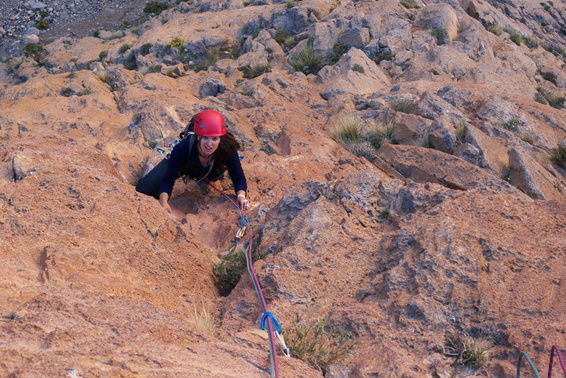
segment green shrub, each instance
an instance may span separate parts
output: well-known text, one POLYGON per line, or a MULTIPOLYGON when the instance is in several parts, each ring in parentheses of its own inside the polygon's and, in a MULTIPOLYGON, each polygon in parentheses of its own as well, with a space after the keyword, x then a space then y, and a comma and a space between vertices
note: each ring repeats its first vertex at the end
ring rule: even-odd
POLYGON ((124 44, 120 46, 119 51, 118 49, 119 54, 123 54, 128 51, 131 47, 131 45, 129 44, 124 44))
POLYGON ((358 64, 354 64, 353 69, 353 71, 358 72, 363 74, 365 71, 363 67, 364 66, 362 66, 358 64))
POLYGON ((271 66, 269 65, 253 65, 251 66, 245 66, 241 68, 241 70, 244 74, 244 78, 249 79, 250 79, 263 75, 263 74, 271 72, 271 66))
POLYGON ((378 52, 377 52, 373 58, 373 59, 377 65, 378 64, 382 61, 390 61, 394 58, 394 54, 393 53, 390 49, 386 48, 387 49, 382 49, 378 52))
POLYGON ((36 23, 36 27, 41 30, 47 30, 50 25, 50 24, 49 20, 43 19, 36 23))
POLYGON ((99 38, 100 34, 100 32, 101 31, 97 30, 93 32, 93 37, 98 38, 99 38))
POLYGON ((130 70, 135 70, 137 67, 137 63, 135 54, 132 52, 131 52, 126 59, 124 63, 124 68, 130 70))
POLYGON ((518 46, 522 45, 521 44, 522 39, 521 35, 513 31, 510 31, 510 40, 516 44, 518 46))
POLYGON ((293 8, 296 5, 294 1, 287 1, 286 4, 286 8, 289 9, 293 8))
POLYGON ((150 43, 144 43, 140 48, 140 54, 143 56, 148 55, 150 52, 150 50, 153 45, 150 43))
POLYGON ((322 322, 313 322, 305 324, 298 324, 294 322, 293 327, 285 331, 283 335, 287 345, 290 349, 291 355, 303 361, 320 370, 325 374, 328 366, 340 358, 349 355, 353 355, 353 349, 359 342, 348 337, 345 331, 327 325, 322 322))
POLYGON ((551 151, 550 155, 550 159, 552 162, 563 166, 566 167, 566 147, 562 146, 558 146, 557 148, 551 151))
POLYGON ((503 29, 496 21, 489 26, 488 31, 498 36, 502 35, 503 33, 503 29))
POLYGON ((447 30, 443 28, 437 27, 436 27, 432 29, 431 33, 436 39, 436 41, 438 45, 442 45, 445 43, 446 39, 448 36, 447 30))
POLYGON ((557 76, 554 72, 541 72, 541 75, 543 79, 553 83, 554 84, 556 84, 556 80, 557 76))
POLYGON ((540 92, 536 92, 538 93, 535 93, 534 98, 535 101, 542 104, 548 104, 547 100, 545 98, 540 92))
POLYGON ((507 130, 512 131, 518 131, 518 127, 521 123, 521 121, 517 119, 512 119, 510 120, 505 122, 501 124, 501 127, 507 130))
POLYGON ((417 4, 415 0, 401 0, 400 4, 406 8, 409 9, 416 9, 420 8, 417 4))
POLYGON ((342 56, 343 55, 348 52, 349 48, 346 44, 339 42, 338 42, 333 45, 333 51, 330 58, 331 63, 333 64, 337 63, 342 56))
POLYGON ((320 70, 321 66, 322 58, 315 53, 314 49, 311 44, 307 44, 303 49, 289 58, 289 63, 295 72, 302 72, 305 74, 316 74, 320 70))
MULTIPOLYGON (((235 251, 235 246, 227 252, 228 253, 220 257, 221 261, 213 266, 213 272, 215 279, 215 283, 221 296, 226 296, 230 293, 240 280, 241 276, 246 272, 247 268, 246 252, 235 251)), ((261 259, 267 255, 267 253, 261 254, 257 252, 257 248, 253 248, 252 253, 252 262, 256 262, 257 260, 261 259)))
POLYGON ((160 14, 165 10, 169 9, 171 6, 168 4, 160 2, 148 2, 144 8, 143 12, 145 13, 152 14, 156 16, 160 14))
POLYGON ((24 46, 23 50, 25 58, 26 57, 30 57, 38 63, 38 64, 42 64, 44 59, 48 54, 48 52, 42 45, 33 43, 28 43, 24 46))
POLYGON ((104 50, 99 53, 99 60, 102 61, 106 58, 107 58, 108 54, 108 51, 104 50))
POLYGON ((69 97, 75 94, 75 92, 72 88, 68 88, 62 88, 60 92, 62 96, 67 97, 69 97))
POLYGON ((161 72, 162 66, 163 65, 157 64, 155 65, 150 65, 148 68, 148 73, 154 73, 161 72))
POLYGON ((243 4, 244 7, 247 7, 251 5, 252 4, 251 1, 244 1, 243 4))
POLYGON ((390 104, 391 108, 396 111, 399 112, 408 113, 408 114, 412 113, 415 107, 416 107, 416 103, 414 101, 408 100, 405 100, 401 101, 395 101, 390 104))

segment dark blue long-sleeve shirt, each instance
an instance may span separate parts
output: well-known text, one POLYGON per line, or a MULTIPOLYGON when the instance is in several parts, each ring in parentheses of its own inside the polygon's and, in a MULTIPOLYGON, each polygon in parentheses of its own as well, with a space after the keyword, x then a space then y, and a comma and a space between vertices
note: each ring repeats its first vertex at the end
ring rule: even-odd
MULTIPOLYGON (((201 163, 198 154, 198 150, 197 145, 199 141, 195 138, 186 138, 176 145, 173 149, 168 160, 168 167, 164 178, 160 186, 159 193, 167 192, 170 198, 175 180, 182 176, 187 176, 193 179, 200 179, 205 176, 212 180, 220 178, 223 172, 218 170, 213 167, 209 172, 210 167, 201 163), (192 140, 193 144, 189 154, 189 144, 192 140)), ((227 161, 222 163, 227 169, 234 186, 236 194, 239 190, 247 191, 247 184, 237 151, 232 151, 227 161)))

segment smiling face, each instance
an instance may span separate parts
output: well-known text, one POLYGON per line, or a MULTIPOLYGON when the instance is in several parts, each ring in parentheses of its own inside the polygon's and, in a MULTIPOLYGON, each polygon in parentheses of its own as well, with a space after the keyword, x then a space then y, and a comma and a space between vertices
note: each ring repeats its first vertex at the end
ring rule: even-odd
POLYGON ((214 153, 217 149, 219 145, 220 141, 220 137, 218 136, 209 137, 207 136, 202 136, 200 139, 198 146, 199 147, 199 151, 202 155, 207 156, 208 156, 214 153))

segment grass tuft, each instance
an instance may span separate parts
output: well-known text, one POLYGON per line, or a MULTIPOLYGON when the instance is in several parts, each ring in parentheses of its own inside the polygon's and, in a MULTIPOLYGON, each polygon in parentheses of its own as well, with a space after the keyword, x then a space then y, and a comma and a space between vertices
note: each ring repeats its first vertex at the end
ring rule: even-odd
POLYGON ((566 168, 566 147, 562 146, 558 146, 557 148, 552 150, 549 157, 552 162, 556 164, 561 165, 566 168))
POLYGON ((464 365, 474 368, 479 368, 489 360, 490 354, 488 348, 489 343, 485 340, 480 338, 474 338, 468 335, 458 335, 446 334, 445 339, 445 343, 442 349, 443 353, 447 356, 457 357, 455 364, 464 365))
POLYGON ((353 349, 359 342, 348 337, 345 331, 327 325, 322 322, 313 322, 306 324, 298 324, 294 322, 293 327, 285 331, 283 335, 287 344, 291 351, 291 355, 305 362, 325 373, 328 366, 340 358, 349 355, 353 355, 353 349))
POLYGON ((314 49, 310 43, 297 53, 293 55, 289 58, 289 63, 295 72, 302 72, 307 75, 310 74, 316 74, 320 70, 321 66, 322 58, 315 53, 314 49))
POLYGON ((194 305, 193 311, 190 315, 190 320, 193 325, 197 331, 207 335, 214 336, 216 335, 216 331, 217 325, 216 321, 214 317, 203 305, 200 311, 194 305))

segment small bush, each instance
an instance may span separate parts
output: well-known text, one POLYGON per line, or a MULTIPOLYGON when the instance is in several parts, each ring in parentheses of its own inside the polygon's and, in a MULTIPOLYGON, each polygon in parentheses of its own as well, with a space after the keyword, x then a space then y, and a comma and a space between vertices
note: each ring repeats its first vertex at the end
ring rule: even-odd
POLYGON ((352 355, 354 346, 358 344, 358 342, 349 338, 345 331, 327 325, 322 322, 314 322, 307 324, 301 324, 293 323, 293 327, 285 331, 283 335, 287 344, 291 351, 291 355, 309 364, 325 373, 328 366, 340 358, 348 355, 352 355))
POLYGON ((62 88, 60 92, 62 96, 66 97, 70 97, 75 94, 75 92, 72 88, 68 88, 62 88))
POLYGON ((43 19, 39 21, 38 21, 36 25, 37 28, 41 30, 45 30, 49 28, 50 24, 49 20, 43 19))
POLYGON ((562 146, 558 146, 556 149, 552 150, 549 157, 552 162, 563 166, 566 167, 566 147, 562 146))
POLYGON ((372 59, 374 60, 376 64, 378 64, 382 61, 390 61, 394 58, 394 54, 391 50, 387 48, 388 49, 382 49, 377 53, 376 53, 374 58, 372 59))
POLYGON ((364 66, 362 66, 358 64, 354 64, 353 69, 353 71, 358 72, 363 74, 365 71, 363 67, 364 66))
POLYGON ((446 29, 438 27, 436 27, 432 29, 431 33, 436 39, 437 45, 441 45, 445 44, 448 33, 446 29))
POLYGON ((480 339, 475 339, 470 336, 459 336, 448 334, 445 337, 445 343, 442 348, 444 355, 457 357, 456 364, 465 365, 474 368, 478 368, 480 367, 489 360, 489 351, 487 348, 488 343, 484 340, 480 339))
POLYGON ((535 101, 542 104, 547 105, 548 103, 544 96, 539 92, 537 92, 536 94, 535 92, 534 101, 535 101))
POLYGON ((100 37, 100 32, 101 31, 97 30, 93 32, 93 37, 98 38, 100 37))
POLYGON ((557 75, 553 72, 541 72, 541 75, 543 79, 550 82, 554 84, 556 84, 557 75))
POLYGON ((289 9, 293 8, 296 5, 294 1, 287 1, 286 4, 286 8, 289 9))
POLYGON ((497 36, 499 36, 503 34, 503 29, 496 21, 489 26, 488 31, 496 35, 497 36))
POLYGON ((390 105, 392 109, 398 112, 408 113, 408 114, 412 113, 415 107, 416 107, 416 103, 413 101, 407 100, 405 101, 396 101, 391 103, 390 105))
POLYGON ((552 91, 545 96, 545 97, 548 102, 549 105, 555 108, 560 109, 564 106, 565 100, 565 99, 559 92, 555 91, 552 91))
POLYGON ((341 119, 335 127, 331 130, 331 134, 334 140, 338 142, 343 145, 354 143, 358 143, 364 141, 362 129, 364 128, 362 120, 358 117, 354 115, 346 115, 341 119))
POLYGON ((289 58, 289 63, 295 72, 302 72, 305 74, 316 74, 320 70, 321 66, 322 58, 314 52, 312 45, 308 44, 307 46, 297 53, 293 55, 289 58))
POLYGON ((333 64, 337 63, 342 56, 343 55, 348 52, 349 48, 346 44, 339 42, 338 42, 333 45, 333 51, 330 58, 331 63, 333 64))
POLYGON ((168 46, 179 48, 183 47, 183 46, 186 41, 186 40, 179 37, 174 37, 168 44, 168 46))
POLYGON ((144 43, 140 48, 140 54, 143 56, 148 55, 150 52, 150 50, 153 45, 150 43, 144 43))
POLYGON ((108 57, 108 51, 104 50, 99 53, 99 60, 102 61, 106 58, 108 57))
POLYGON ((24 47, 23 51, 25 57, 30 57, 34 60, 39 64, 42 64, 44 59, 48 55, 48 51, 42 46, 39 44, 31 43, 27 43, 24 47))
POLYGON ((124 44, 120 46, 119 51, 118 49, 119 54, 123 54, 128 51, 131 47, 131 45, 129 44, 124 44))
MULTIPOLYGON (((236 247, 233 247, 227 254, 220 257, 221 261, 213 266, 213 272, 216 282, 215 282, 221 296, 227 296, 233 289, 239 281, 242 275, 247 269, 247 262, 245 252, 234 251, 236 247)), ((255 247, 252 252, 252 263, 264 257, 268 254, 261 254, 257 252, 255 247)))
POLYGON ((516 44, 518 46, 522 45, 521 44, 522 39, 521 35, 513 31, 510 31, 510 40, 516 44))
POLYGON ((130 70, 135 70, 137 67, 137 62, 135 54, 132 52, 131 52, 126 59, 124 63, 124 68, 130 70))
POLYGON ((417 4, 415 0, 401 0, 400 4, 406 8, 409 9, 416 9, 420 8, 417 4))
POLYGON ((510 120, 505 122, 501 124, 501 127, 507 130, 515 132, 518 131, 518 127, 521 123, 521 121, 517 119, 512 119, 510 120))
POLYGON ((244 75, 244 78, 249 79, 250 79, 263 75, 263 74, 271 72, 271 66, 269 65, 254 65, 252 66, 245 66, 241 68, 242 71, 244 75))
POLYGON ((243 4, 244 7, 247 7, 251 5, 252 4, 251 1, 244 1, 243 4))
POLYGON ((150 65, 148 68, 148 73, 154 73, 161 72, 162 66, 163 65, 157 64, 155 65, 150 65))
POLYGON ((143 12, 145 13, 152 14, 156 16, 160 14, 165 10, 169 9, 171 6, 168 4, 160 2, 148 2, 144 8, 143 12))
POLYGON ((274 34, 273 39, 282 47, 289 36, 289 34, 286 30, 282 29, 277 29, 274 34))
POLYGON ((394 127, 394 123, 392 122, 383 123, 379 122, 375 122, 372 126, 370 126, 367 132, 366 138, 371 144, 375 149, 379 149, 384 142, 390 142, 392 134, 394 127))

